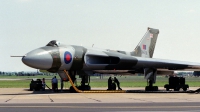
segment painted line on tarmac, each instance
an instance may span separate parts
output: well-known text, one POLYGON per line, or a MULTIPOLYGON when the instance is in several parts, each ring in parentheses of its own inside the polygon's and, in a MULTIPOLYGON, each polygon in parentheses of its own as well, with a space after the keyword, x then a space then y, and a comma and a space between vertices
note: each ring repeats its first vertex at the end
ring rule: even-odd
POLYGON ((16 97, 16 95, 14 96, 9 99, 5 101, 6 103, 12 100, 16 97))
POLYGON ((50 98, 49 94, 48 97, 52 103, 53 102, 55 101, 51 98, 50 98))

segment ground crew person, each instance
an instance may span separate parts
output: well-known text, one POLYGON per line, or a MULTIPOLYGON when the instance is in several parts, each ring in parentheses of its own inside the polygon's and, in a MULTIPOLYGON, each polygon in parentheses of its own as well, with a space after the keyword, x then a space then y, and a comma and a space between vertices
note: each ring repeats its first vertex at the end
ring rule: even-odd
POLYGON ((120 83, 116 77, 114 77, 114 82, 117 83, 118 89, 118 90, 122 90, 120 87, 120 83))
POLYGON ((109 77, 108 82, 108 89, 106 90, 112 90, 112 79, 113 78, 109 77))
POLYGON ((54 93, 56 91, 58 91, 58 81, 55 75, 54 78, 52 80, 53 85, 53 89, 54 93))
POLYGON ((51 81, 52 87, 52 91, 54 91, 54 86, 53 82, 54 76, 51 81))
POLYGON ((61 83, 61 93, 63 90, 63 79, 62 78, 60 79, 61 83))
POLYGON ((45 86, 46 86, 45 82, 45 78, 43 78, 42 81, 42 90, 45 91, 45 86))

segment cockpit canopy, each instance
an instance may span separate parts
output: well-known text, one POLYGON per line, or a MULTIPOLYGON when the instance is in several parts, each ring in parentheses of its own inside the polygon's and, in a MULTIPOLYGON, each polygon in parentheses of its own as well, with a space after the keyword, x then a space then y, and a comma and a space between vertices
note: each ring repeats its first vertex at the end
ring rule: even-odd
POLYGON ((60 42, 56 40, 53 40, 49 42, 46 46, 59 47, 60 46, 60 42))

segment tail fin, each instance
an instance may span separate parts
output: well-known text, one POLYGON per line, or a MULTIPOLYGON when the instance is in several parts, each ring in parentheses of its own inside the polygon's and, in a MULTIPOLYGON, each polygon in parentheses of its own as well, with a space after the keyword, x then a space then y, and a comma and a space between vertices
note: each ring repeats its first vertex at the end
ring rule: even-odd
POLYGON ((159 30, 158 29, 148 28, 147 31, 139 43, 136 47, 135 49, 131 54, 135 56, 148 58, 152 58, 153 56, 154 51, 157 39, 159 32, 159 30))

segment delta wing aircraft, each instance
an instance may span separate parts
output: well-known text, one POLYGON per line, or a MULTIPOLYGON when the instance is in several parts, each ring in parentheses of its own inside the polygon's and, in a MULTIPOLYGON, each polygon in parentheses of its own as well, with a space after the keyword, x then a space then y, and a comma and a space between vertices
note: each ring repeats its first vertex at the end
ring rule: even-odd
POLYGON ((66 76, 64 71, 68 71, 69 75, 74 83, 76 74, 81 75, 90 75, 95 72, 102 73, 140 73, 144 74, 144 76, 149 82, 149 86, 153 90, 157 90, 157 87, 152 87, 152 84, 156 82, 156 75, 159 74, 170 73, 175 70, 199 71, 200 71, 200 63, 195 63, 178 61, 162 59, 156 59, 152 58, 153 56, 154 50, 159 32, 159 29, 148 28, 147 31, 139 43, 136 47, 134 51, 129 52, 117 50, 102 49, 98 49, 93 47, 87 47, 72 45, 66 45, 62 44, 58 41, 54 40, 50 41, 47 45, 34 50, 28 53, 22 57, 22 62, 28 66, 34 68, 44 70, 55 73, 59 74, 61 78, 66 80, 70 78, 66 76))

